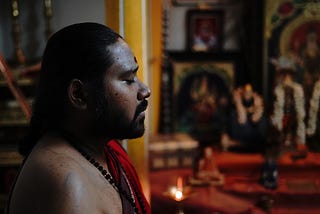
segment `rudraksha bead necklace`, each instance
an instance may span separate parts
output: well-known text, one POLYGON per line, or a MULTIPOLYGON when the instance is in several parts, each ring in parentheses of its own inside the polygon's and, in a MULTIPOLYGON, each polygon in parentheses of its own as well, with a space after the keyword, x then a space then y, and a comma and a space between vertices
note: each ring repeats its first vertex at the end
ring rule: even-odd
POLYGON ((132 195, 128 195, 124 189, 120 186, 117 186, 115 181, 110 173, 98 162, 92 157, 86 153, 82 150, 78 148, 76 148, 85 159, 89 161, 92 165, 98 169, 102 175, 112 186, 119 194, 123 195, 126 199, 131 205, 132 206, 135 213, 138 213, 138 209, 135 203, 134 196, 132 195))

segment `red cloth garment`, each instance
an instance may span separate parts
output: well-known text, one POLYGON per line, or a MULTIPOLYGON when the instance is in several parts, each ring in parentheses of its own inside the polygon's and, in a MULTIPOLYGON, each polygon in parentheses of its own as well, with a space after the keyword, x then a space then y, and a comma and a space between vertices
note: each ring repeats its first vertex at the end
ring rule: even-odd
MULTIPOLYGON (((122 172, 124 173, 127 179, 127 182, 133 192, 136 207, 138 208, 138 213, 142 213, 151 214, 151 208, 144 195, 142 189, 138 176, 133 166, 127 153, 123 148, 117 140, 113 140, 106 143, 104 149, 105 154, 106 158, 106 162, 110 173, 118 185, 123 185, 122 179, 122 172)), ((122 204, 127 199, 123 199, 123 195, 120 193, 121 200, 122 198, 122 204)), ((122 213, 128 213, 125 209, 122 213)), ((126 206, 123 204, 123 208, 124 210, 126 206)), ((122 188, 126 188, 124 187, 122 186, 122 188)))

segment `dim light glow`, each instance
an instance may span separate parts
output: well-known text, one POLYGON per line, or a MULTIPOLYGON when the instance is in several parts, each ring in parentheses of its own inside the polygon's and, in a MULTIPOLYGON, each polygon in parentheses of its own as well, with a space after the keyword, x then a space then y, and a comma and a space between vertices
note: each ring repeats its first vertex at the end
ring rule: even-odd
POLYGON ((178 190, 175 192, 175 198, 178 202, 179 201, 183 198, 183 194, 182 191, 178 190))

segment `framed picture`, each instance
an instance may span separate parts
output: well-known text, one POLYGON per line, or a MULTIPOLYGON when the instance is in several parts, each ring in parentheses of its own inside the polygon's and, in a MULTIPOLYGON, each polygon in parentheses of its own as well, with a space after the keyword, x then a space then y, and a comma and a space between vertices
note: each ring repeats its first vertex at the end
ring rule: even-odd
POLYGON ((187 27, 186 25, 187 33, 187 49, 191 51, 200 52, 216 52, 222 50, 223 30, 223 26, 224 12, 221 10, 201 10, 195 9, 197 10, 191 10, 187 11, 187 27))
POLYGON ((169 55, 172 67, 172 106, 174 110, 173 117, 175 132, 188 133, 201 142, 208 140, 213 141, 219 141, 219 134, 223 133, 224 123, 226 120, 228 112, 226 111, 231 104, 231 92, 235 85, 235 79, 237 67, 237 61, 231 56, 225 56, 212 53, 193 53, 195 52, 183 53, 171 52, 169 55))

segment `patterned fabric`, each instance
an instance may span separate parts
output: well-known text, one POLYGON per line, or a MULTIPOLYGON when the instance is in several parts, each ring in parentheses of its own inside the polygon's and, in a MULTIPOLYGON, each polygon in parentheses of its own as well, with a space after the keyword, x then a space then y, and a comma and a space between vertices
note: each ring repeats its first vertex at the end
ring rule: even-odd
MULTIPOLYGON (((108 167, 109 172, 117 183, 117 186, 121 186, 127 193, 129 195, 133 194, 136 207, 138 208, 138 213, 142 213, 151 214, 151 208, 144 195, 142 189, 138 176, 131 162, 127 153, 119 143, 119 142, 113 140, 106 143, 104 153, 105 151, 106 160, 108 167)), ((134 213, 130 202, 125 198, 123 194, 119 193, 122 201, 123 211, 124 214, 134 213)))

